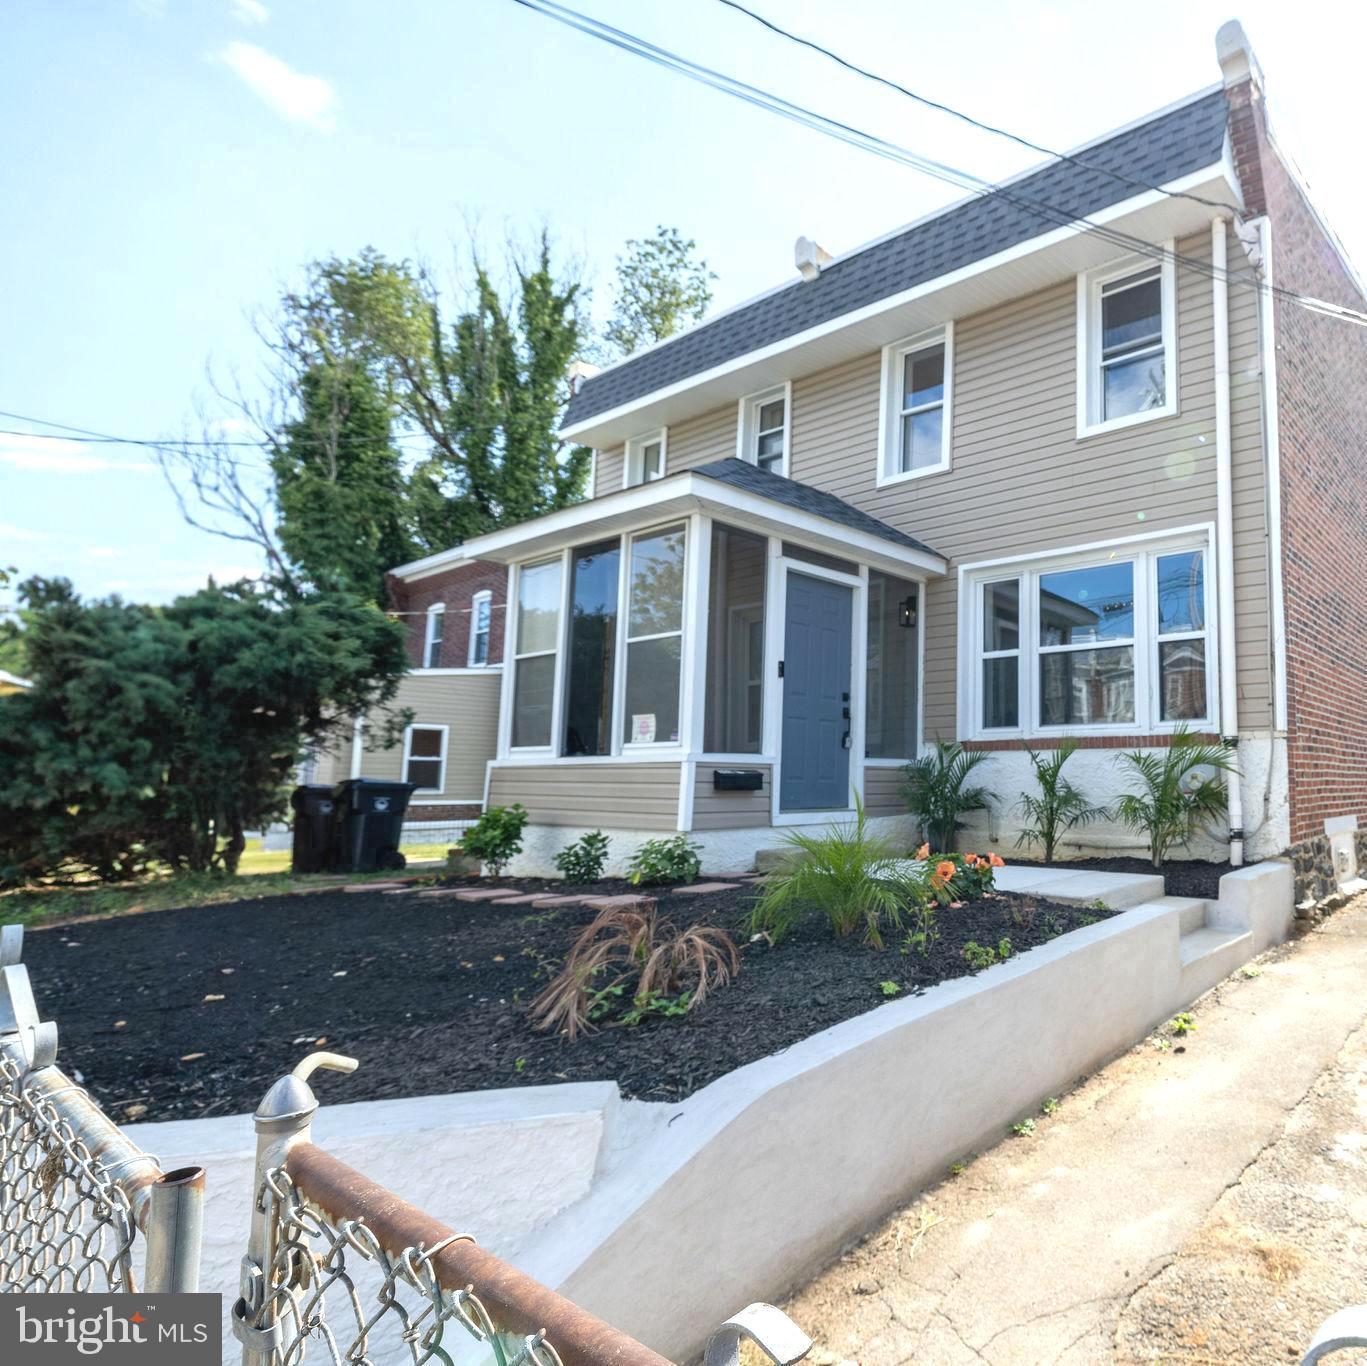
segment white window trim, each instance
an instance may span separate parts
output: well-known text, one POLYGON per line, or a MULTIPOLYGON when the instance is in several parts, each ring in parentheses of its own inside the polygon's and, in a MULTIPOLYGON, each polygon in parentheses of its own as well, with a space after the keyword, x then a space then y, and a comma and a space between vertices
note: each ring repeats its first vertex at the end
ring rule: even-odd
POLYGON ((425 670, 440 667, 431 663, 431 651, 437 634, 434 628, 442 626, 444 645, 444 625, 445 603, 439 602, 429 606, 426 613, 424 639, 422 657, 422 665, 425 670))
POLYGON ((788 478, 791 464, 792 387, 790 380, 739 399, 738 412, 736 458, 758 467, 758 413, 765 404, 781 398, 784 403, 783 454, 781 461, 770 470, 788 478))
POLYGON ((482 669, 490 667, 489 654, 489 645, 492 635, 492 594, 490 590, 482 590, 472 595, 470 610, 470 625, 467 652, 467 668, 482 669), (486 639, 485 660, 483 664, 476 663, 475 652, 479 609, 482 604, 489 604, 489 615, 485 631, 486 639))
POLYGON ((1159 407, 1107 420, 1101 420, 1101 351, 1100 338, 1102 286, 1153 267, 1154 261, 1143 255, 1128 257, 1077 275, 1077 360, 1076 393, 1078 440, 1174 416, 1179 411, 1177 327, 1174 242, 1171 238, 1163 244, 1163 257, 1159 265, 1165 380, 1165 403, 1159 407))
POLYGON ((951 320, 944 325, 888 345, 882 350, 876 487, 881 487, 948 472, 952 466, 954 326, 951 320), (908 471, 899 470, 901 450, 902 382, 903 359, 909 354, 939 344, 944 345, 944 397, 942 405, 942 437, 941 460, 935 465, 908 471))
POLYGON ((623 489, 642 486, 646 482, 657 482, 668 474, 668 427, 661 427, 632 438, 625 443, 623 470, 623 489), (642 475, 643 447, 656 442, 661 446, 661 463, 659 476, 655 480, 644 481, 642 475))
POLYGON ((406 726, 404 733, 402 768, 403 781, 408 782, 408 767, 411 756, 412 738, 414 730, 431 730, 441 732, 441 746, 439 760, 439 770, 440 780, 438 786, 427 788, 419 787, 415 789, 414 796, 419 794, 444 793, 446 786, 447 762, 449 739, 449 726, 444 724, 431 724, 416 722, 406 726))
POLYGON ((1184 727, 1201 732, 1219 729, 1219 668, 1216 566, 1213 527, 1201 526, 1064 549, 1045 555, 1025 556, 961 566, 959 576, 958 708, 957 733, 960 740, 1019 740, 1114 735, 1166 735, 1184 727), (1135 720, 1093 725, 1044 726, 1038 723, 1037 582, 1039 575, 1104 564, 1113 559, 1135 559, 1135 615, 1138 633, 1134 639, 1135 720), (1204 552, 1205 632, 1167 634, 1163 641, 1205 634, 1208 716, 1183 722, 1160 720, 1157 614, 1153 577, 1158 557, 1195 549, 1204 552), (1014 577, 1022 580, 1019 635, 1018 727, 985 729, 981 722, 982 686, 983 584, 1014 577))

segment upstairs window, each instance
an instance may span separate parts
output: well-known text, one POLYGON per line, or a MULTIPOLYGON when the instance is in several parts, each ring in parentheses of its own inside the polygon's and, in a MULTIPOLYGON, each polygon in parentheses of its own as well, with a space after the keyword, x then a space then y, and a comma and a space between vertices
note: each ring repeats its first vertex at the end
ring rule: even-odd
POLYGON ((436 668, 440 666, 444 621, 444 604, 438 603, 427 608, 423 656, 423 667, 428 668, 436 668))
POLYGON ((486 590, 474 594, 471 603, 471 615, 469 644, 467 662, 470 667, 483 667, 489 663, 490 628, 491 622, 491 593, 486 590))
POLYGON ((742 460, 780 475, 787 475, 791 399, 790 386, 786 384, 740 400, 737 456, 742 460))
POLYGON ((448 731, 446 726, 411 725, 405 730, 404 751, 404 781, 414 784, 419 792, 442 792, 445 787, 445 777, 448 731))
POLYGON ((626 443, 625 462, 625 481, 628 488, 664 478, 666 470, 666 429, 661 430, 635 438, 626 443))
POLYGON ((1176 411, 1175 291, 1172 261, 1167 259, 1159 263, 1130 261, 1079 277, 1079 435, 1086 435, 1172 414, 1176 411))
POLYGON ((882 396, 879 485, 949 470, 951 458, 952 325, 888 347, 883 352, 882 396))

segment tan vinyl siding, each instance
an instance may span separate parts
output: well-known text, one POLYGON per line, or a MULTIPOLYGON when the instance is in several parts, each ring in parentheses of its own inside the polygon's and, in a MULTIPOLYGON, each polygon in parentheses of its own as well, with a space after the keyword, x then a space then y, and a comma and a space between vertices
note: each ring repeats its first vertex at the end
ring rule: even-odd
MULTIPOLYGON (((957 596, 954 565, 1215 521, 1216 509, 1211 281, 1202 275, 1177 270, 1179 412, 1173 417, 1079 441, 1076 436, 1076 280, 1070 280, 955 324, 952 465, 950 472, 877 489, 876 472, 881 359, 878 352, 793 383, 792 477, 831 491, 922 540, 952 560, 948 577, 930 582, 926 596, 925 739, 954 737, 956 724, 957 596)), ((1253 291, 1231 288, 1230 331, 1240 723, 1245 727, 1270 724, 1264 502, 1257 318, 1253 291)), ((1182 254, 1209 261, 1211 243, 1208 232, 1179 242, 1182 254)), ((1230 268, 1242 270, 1247 263, 1231 232, 1230 268)))
POLYGON ((699 764, 696 770, 692 828, 699 831, 768 827, 771 817, 772 777, 770 765, 728 764, 721 767, 759 769, 763 775, 762 789, 754 791, 716 791, 713 785, 716 765, 699 764))
POLYGON ((506 806, 519 801, 528 812, 533 824, 582 828, 627 829, 671 831, 676 830, 681 766, 677 763, 564 763, 496 766, 490 772, 489 805, 506 806))
MULTIPOLYGON (((666 445, 666 474, 672 474, 717 460, 736 456, 738 405, 731 403, 668 427, 666 445)), ((598 452, 595 496, 601 496, 622 489, 624 477, 624 444, 598 452)))
POLYGON ((625 457, 625 446, 620 444, 614 447, 598 451, 595 466, 595 485, 590 496, 599 497, 620 490, 623 486, 625 457))
MULTIPOLYGON (((499 668, 476 673, 449 675, 410 674, 400 685, 399 693, 391 705, 393 710, 411 709, 413 725, 448 725, 447 754, 444 790, 415 796, 414 805, 440 800, 482 803, 486 765, 495 754, 501 675, 499 668)), ((386 750, 377 747, 385 713, 368 717, 361 777, 403 780, 403 741, 386 750)), ((349 776, 350 748, 348 743, 337 756, 337 780, 349 776)))
POLYGON ((881 765, 864 767, 864 806, 868 816, 899 816, 908 814, 906 803, 900 792, 905 780, 903 766, 887 767, 881 765))

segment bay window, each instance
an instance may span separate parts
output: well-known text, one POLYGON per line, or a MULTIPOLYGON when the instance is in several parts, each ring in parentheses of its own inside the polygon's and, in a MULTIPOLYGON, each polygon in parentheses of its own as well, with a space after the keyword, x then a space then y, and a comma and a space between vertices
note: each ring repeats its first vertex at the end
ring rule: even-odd
POLYGON ((968 570, 961 637, 962 731, 965 737, 1081 733, 1153 733, 1183 725, 1213 725, 1213 653, 1207 641, 1208 592, 1205 545, 1174 548, 1159 544, 1057 558, 1017 567, 968 570))
POLYGON ((517 616, 511 742, 513 748, 545 748, 551 744, 554 695, 559 642, 562 581, 562 560, 557 559, 523 567, 518 573, 517 616))

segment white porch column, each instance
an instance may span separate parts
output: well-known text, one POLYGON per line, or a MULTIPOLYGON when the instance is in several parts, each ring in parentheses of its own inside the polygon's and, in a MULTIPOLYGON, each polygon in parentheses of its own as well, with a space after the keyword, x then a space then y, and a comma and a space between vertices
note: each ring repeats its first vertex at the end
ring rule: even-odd
POLYGON ((680 741, 684 756, 681 763, 677 828, 682 831, 691 830, 696 755, 704 749, 706 705, 706 672, 708 652, 712 522, 706 515, 695 513, 689 517, 682 610, 680 741))

